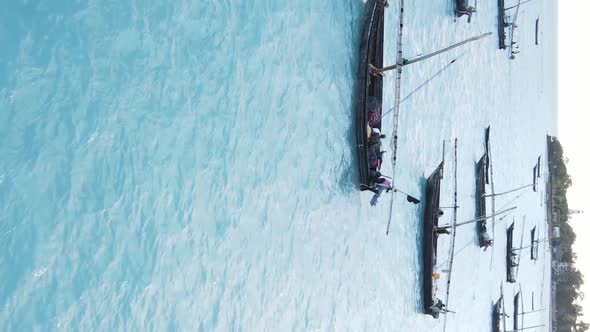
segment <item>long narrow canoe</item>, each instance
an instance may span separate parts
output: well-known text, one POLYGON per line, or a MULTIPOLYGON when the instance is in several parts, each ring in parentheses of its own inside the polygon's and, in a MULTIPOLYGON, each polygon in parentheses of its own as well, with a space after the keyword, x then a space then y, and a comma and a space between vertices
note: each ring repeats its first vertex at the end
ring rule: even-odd
POLYGON ((507 230, 507 241, 506 264, 506 273, 507 281, 511 283, 515 283, 516 281, 514 271, 514 267, 517 266, 516 260, 514 256, 513 243, 514 221, 507 230))
MULTIPOLYGON (((365 12, 360 49, 360 60, 357 87, 355 111, 356 117, 356 136, 358 148, 360 176, 360 190, 367 190, 374 186, 373 180, 370 176, 370 171, 375 169, 374 159, 375 155, 370 153, 368 141, 370 130, 368 126, 369 122, 369 111, 374 105, 370 103, 376 100, 380 103, 382 102, 383 88, 383 78, 379 76, 373 76, 369 74, 369 63, 379 68, 383 66, 384 15, 384 9, 380 0, 368 0, 365 6, 365 12)), ((381 129, 381 120, 382 108, 378 106, 378 122, 374 123, 372 127, 381 129)))
POLYGON ((518 322, 519 324, 519 317, 520 297, 520 291, 514 296, 513 305, 514 303, 513 320, 513 330, 515 331, 519 331, 518 322))
POLYGON ((433 290, 433 270, 436 265, 437 255, 437 237, 434 232, 435 228, 438 227, 438 222, 440 207, 440 201, 441 181, 443 176, 444 166, 444 160, 428 178, 426 183, 425 200, 425 210, 423 218, 423 285, 424 307, 424 312, 438 319, 438 313, 433 311, 431 307, 434 303, 433 290))
POLYGON ((504 0, 498 0, 498 23, 497 21, 498 26, 499 48, 500 49, 506 49, 506 41, 507 37, 505 29, 505 7, 504 0))
POLYGON ((503 296, 501 296, 496 302, 493 307, 492 316, 492 331, 495 332, 500 332, 500 321, 502 317, 502 306, 503 296))
POLYGON ((487 169, 486 155, 484 154, 477 163, 476 168, 476 190, 475 194, 476 208, 476 218, 481 219, 477 221, 476 225, 479 243, 479 247, 484 247, 484 235, 487 231, 487 224, 485 219, 486 213, 486 200, 485 196, 486 176, 486 167, 487 169))

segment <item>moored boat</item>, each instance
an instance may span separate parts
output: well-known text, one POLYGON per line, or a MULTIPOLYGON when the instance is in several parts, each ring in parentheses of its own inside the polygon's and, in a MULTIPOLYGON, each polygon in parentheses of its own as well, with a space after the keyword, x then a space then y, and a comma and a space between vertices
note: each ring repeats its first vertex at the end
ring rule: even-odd
POLYGON ((457 17, 462 17, 460 16, 467 15, 468 17, 467 22, 470 23, 471 21, 472 15, 476 12, 476 8, 475 7, 470 5, 468 0, 455 0, 455 13, 457 17))
POLYGON ((496 302, 493 307, 492 316, 492 331, 495 332, 499 332, 500 330, 500 324, 503 313, 503 308, 502 304, 503 300, 503 296, 501 294, 501 296, 496 302))
POLYGON ((382 112, 383 78, 379 75, 370 75, 369 70, 369 65, 383 66, 384 16, 384 2, 380 0, 368 0, 365 6, 365 13, 360 50, 360 59, 357 86, 357 90, 355 110, 356 118, 356 135, 358 150, 358 158, 360 174, 360 191, 375 189, 377 177, 376 172, 380 170, 382 154, 380 143, 381 118, 382 112), (378 135, 376 140, 372 134, 378 135))
POLYGON ((513 247, 513 241, 514 221, 507 230, 507 241, 506 264, 506 275, 507 281, 511 283, 515 283, 516 281, 515 273, 514 268, 518 266, 517 259, 517 255, 513 247))
POLYGON ((444 165, 444 161, 442 161, 426 181, 425 202, 425 209, 423 219, 423 285, 424 307, 424 312, 437 319, 442 308, 440 306, 442 302, 435 296, 434 287, 434 280, 441 278, 434 273, 434 269, 436 265, 437 259, 438 218, 442 215, 440 208, 440 201, 441 181, 443 177, 444 165))

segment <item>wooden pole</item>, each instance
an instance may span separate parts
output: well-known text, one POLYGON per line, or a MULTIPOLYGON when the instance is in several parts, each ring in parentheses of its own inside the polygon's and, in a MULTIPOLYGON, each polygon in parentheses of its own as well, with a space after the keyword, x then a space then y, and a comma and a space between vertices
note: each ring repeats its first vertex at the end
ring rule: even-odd
POLYGON ((373 74, 379 74, 388 71, 397 69, 399 67, 404 66, 418 62, 451 50, 455 48, 463 45, 487 37, 493 33, 489 32, 478 36, 472 37, 468 39, 458 43, 452 45, 442 49, 425 55, 416 57, 412 59, 403 59, 400 65, 399 62, 394 65, 381 68, 377 68, 370 64, 370 72, 373 74))

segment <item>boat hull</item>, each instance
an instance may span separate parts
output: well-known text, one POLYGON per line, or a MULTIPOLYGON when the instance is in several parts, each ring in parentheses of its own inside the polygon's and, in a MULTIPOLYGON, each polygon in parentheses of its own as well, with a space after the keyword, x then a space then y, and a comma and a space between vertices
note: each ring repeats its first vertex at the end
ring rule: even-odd
MULTIPOLYGON (((381 104, 383 92, 383 78, 379 76, 373 76, 369 74, 369 64, 379 67, 383 66, 384 15, 384 9, 378 0, 368 0, 365 6, 365 16, 363 24, 359 60, 359 70, 357 78, 357 87, 355 108, 356 128, 356 137, 358 149, 359 174, 360 190, 367 190, 373 187, 374 183, 370 176, 371 170, 376 170, 375 165, 370 163, 369 146, 368 138, 370 133, 368 126, 369 120, 369 101, 370 97, 376 98, 381 104)), ((381 123, 382 107, 378 107, 378 123, 374 124, 373 128, 381 129, 381 123)))
POLYGON ((443 176, 444 164, 442 161, 434 172, 429 177, 426 182, 425 201, 425 210, 423 218, 423 286, 424 308, 424 313, 432 316, 438 319, 438 314, 434 312, 431 308, 433 304, 433 270, 436 264, 437 250, 437 237, 434 232, 435 228, 438 226, 438 222, 440 206, 440 184, 443 176))
POLYGON ((514 267, 515 267, 513 255, 513 236, 514 224, 513 222, 507 230, 507 241, 506 264, 506 274, 507 282, 511 283, 515 283, 516 279, 514 275, 514 267))
POLYGON ((486 155, 483 155, 478 162, 476 166, 476 190, 475 194, 476 206, 476 218, 481 219, 476 222, 477 227, 477 231, 479 244, 480 247, 484 247, 484 235, 487 231, 487 223, 485 219, 486 213, 486 200, 485 195, 486 193, 485 189, 486 183, 486 155))

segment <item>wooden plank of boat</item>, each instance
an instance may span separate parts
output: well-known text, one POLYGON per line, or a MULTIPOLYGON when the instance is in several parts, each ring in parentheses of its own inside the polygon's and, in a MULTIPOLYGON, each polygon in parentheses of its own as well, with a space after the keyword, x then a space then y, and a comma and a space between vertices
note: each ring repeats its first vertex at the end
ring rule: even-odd
MULTIPOLYGON (((373 76, 369 74, 369 64, 383 66, 384 15, 384 9, 381 0, 368 0, 365 7, 365 16, 363 26, 360 50, 360 57, 359 70, 357 82, 357 92, 355 109, 356 115, 356 132, 358 149, 360 176, 360 190, 366 190, 374 185, 373 181, 370 177, 370 173, 371 169, 375 169, 375 164, 371 165, 370 162, 368 138, 370 133, 368 126, 369 120, 369 99, 376 98, 381 104, 383 92, 383 78, 380 76, 373 76)), ((378 122, 372 126, 381 130, 381 121, 382 107, 378 107, 378 122)))
POLYGON ((440 201, 441 181, 443 176, 444 166, 443 160, 428 178, 426 182, 425 201, 425 210, 423 218, 423 285, 424 307, 424 312, 438 319, 438 314, 432 310, 433 300, 433 270, 436 265, 437 253, 437 236, 434 231, 438 225, 438 219, 440 216, 440 201))

